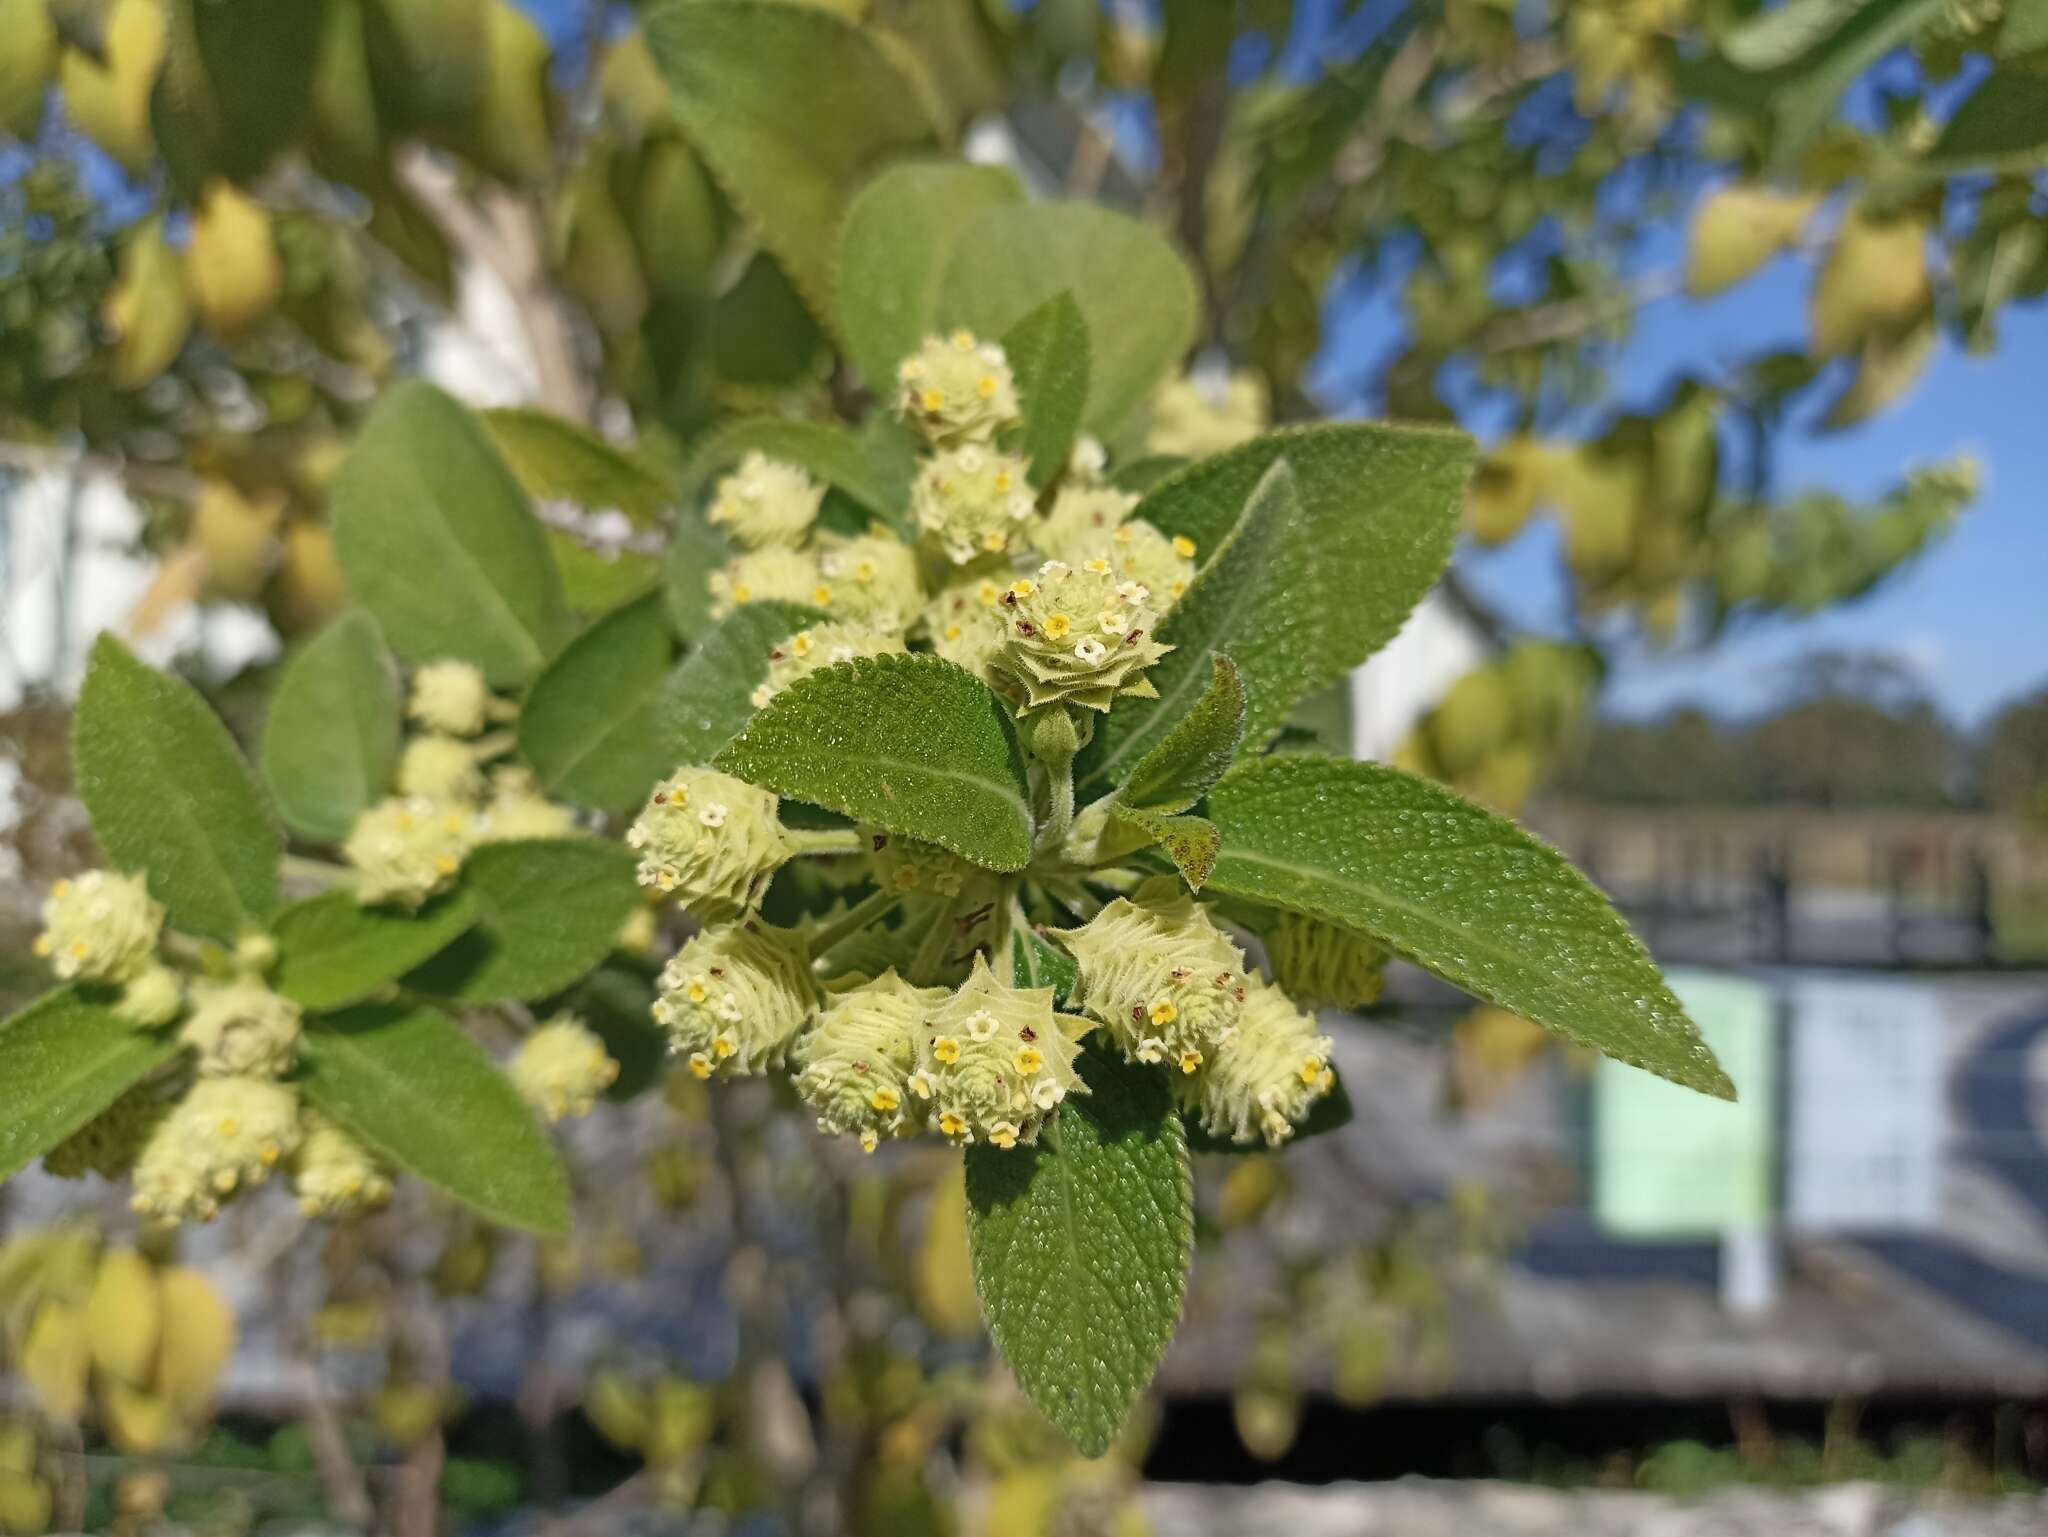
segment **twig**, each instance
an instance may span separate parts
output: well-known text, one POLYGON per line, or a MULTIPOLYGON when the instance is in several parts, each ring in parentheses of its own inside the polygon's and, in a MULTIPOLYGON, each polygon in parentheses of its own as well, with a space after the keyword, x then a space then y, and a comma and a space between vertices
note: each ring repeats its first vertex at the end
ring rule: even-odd
POLYGON ((304 1384, 300 1416, 317 1472, 334 1513, 345 1524, 367 1531, 376 1514, 362 1473, 348 1449, 346 1439, 317 1367, 309 1361, 301 1366, 304 1384))

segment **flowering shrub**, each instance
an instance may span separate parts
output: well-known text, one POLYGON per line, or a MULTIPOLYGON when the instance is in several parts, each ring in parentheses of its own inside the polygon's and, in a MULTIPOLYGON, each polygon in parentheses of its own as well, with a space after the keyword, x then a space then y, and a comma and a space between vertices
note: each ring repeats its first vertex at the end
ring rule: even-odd
POLYGON ((1175 1327, 1191 1248, 1188 1147, 1269 1152, 1345 1119, 1338 1049, 1312 1008, 1367 1004, 1395 953, 1581 1042, 1714 1093, 1728 1086, 1645 955, 1592 888, 1526 833, 1437 786, 1387 768, 1278 749, 1290 708, 1387 639, 1449 552, 1471 448, 1453 433, 1354 425, 1278 432, 1141 476, 1089 433, 1096 339, 1071 296, 1058 292, 993 336, 934 326, 902 345, 888 393, 862 429, 761 420, 716 435, 686 479, 664 588, 597 616, 577 634, 537 520, 474 418, 423 384, 398 387, 379 406, 336 482, 335 531, 360 603, 301 650, 281 677, 257 777, 192 690, 101 639, 78 706, 77 770, 109 866, 53 889, 38 946, 59 986, 0 1032, 0 1167, 124 1179, 150 1222, 201 1221, 279 1177, 309 1216, 339 1221, 381 1203, 409 1170, 496 1221, 562 1234, 574 1219, 548 1127, 620 1093, 622 1030, 656 1038, 692 1079, 776 1078, 863 1155, 920 1136, 963 1149, 975 1276, 992 1331, 1025 1389, 1085 1451, 1101 1451, 1175 1327), (584 1018, 582 986, 596 970, 642 990, 640 1020, 584 1018), (461 1024, 488 1012, 522 1038, 495 1063, 461 1024), (451 590, 397 574, 436 568, 451 590))

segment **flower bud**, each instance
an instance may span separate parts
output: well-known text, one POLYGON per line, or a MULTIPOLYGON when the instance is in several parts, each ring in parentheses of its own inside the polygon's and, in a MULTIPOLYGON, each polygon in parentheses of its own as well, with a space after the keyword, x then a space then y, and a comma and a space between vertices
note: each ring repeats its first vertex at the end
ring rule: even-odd
POLYGON ((737 606, 755 602, 776 601, 830 609, 834 593, 821 574, 816 553, 779 547, 769 547, 739 555, 708 578, 714 617, 727 617, 737 606))
POLYGON ((255 980, 240 980, 224 984, 195 983, 192 1010, 180 1033, 180 1041, 194 1051, 201 1076, 274 1079, 286 1075, 296 1063, 301 1033, 301 1007, 255 980))
POLYGON ((357 870, 356 896, 361 905, 393 905, 412 910, 453 883, 476 835, 475 817, 459 804, 393 796, 360 813, 342 849, 344 859, 357 870))
POLYGON ((1284 910, 1261 932, 1274 982, 1302 1005, 1357 1009, 1376 1001, 1383 983, 1388 951, 1368 937, 1342 926, 1284 910))
POLYGON ((44 1156, 45 1170, 61 1179, 80 1179, 91 1173, 110 1180, 125 1179, 134 1168, 144 1145, 171 1108, 162 1084, 148 1081, 122 1094, 113 1104, 44 1156))
POLYGON ((862 826, 859 830, 867 846, 871 873, 876 884, 887 892, 934 894, 946 898, 958 897, 969 883, 986 877, 988 872, 938 846, 873 827, 862 826))
POLYGON ((1174 455, 1197 460, 1234 448, 1266 430, 1270 415, 1270 394, 1262 376, 1248 369, 1217 378, 1186 376, 1164 382, 1153 394, 1147 448, 1153 454, 1174 455))
POLYGON ((705 930, 685 943, 661 973, 661 994, 651 1009, 655 1020, 669 1033, 671 1053, 685 1057, 691 1074, 699 1079, 753 1075, 780 1064, 791 1041, 817 1007, 817 990, 810 969, 807 943, 803 934, 750 919, 705 930))
POLYGON ((492 796, 478 820, 477 837, 480 842, 562 838, 576 835, 580 831, 573 808, 547 799, 539 790, 532 772, 522 765, 502 765, 491 774, 492 796))
POLYGON ((707 520, 724 530, 738 545, 748 549, 800 544, 815 520, 826 489, 801 468, 752 450, 743 457, 738 467, 718 482, 707 520))
POLYGON ((1066 476, 1070 482, 1083 485, 1099 482, 1103 477, 1108 461, 1107 449, 1098 437, 1084 433, 1076 437, 1067 461, 1066 476))
POLYGON ((914 988, 890 968, 873 980, 831 998, 810 1030, 801 1035, 795 1047, 795 1086, 817 1113, 817 1126, 822 1132, 857 1136, 864 1151, 873 1152, 883 1138, 907 1134, 920 1123, 922 1104, 910 1092, 907 1082, 915 1066, 921 1030, 933 1010, 951 996, 947 988, 914 988))
POLYGON ((475 736, 484 729, 492 700, 483 672, 469 662, 445 660, 422 665, 415 671, 407 707, 408 716, 433 732, 462 737, 475 736))
POLYGON ((777 817, 777 796, 707 767, 683 766, 657 787, 626 835, 627 844, 641 854, 637 875, 641 885, 670 894, 700 916, 715 919, 753 911, 759 904, 773 875, 796 851, 777 817))
POLYGON ((148 895, 145 877, 97 870, 56 882, 42 908, 43 930, 33 944, 35 954, 47 958, 59 979, 116 982, 128 981, 150 964, 163 925, 164 909, 148 895))
POLYGON ((610 1056, 602 1039, 571 1014, 561 1014, 540 1026, 522 1042, 507 1068, 508 1076, 523 1099, 550 1123, 589 1115, 600 1097, 618 1080, 619 1064, 610 1056))
POLYGON ((1114 531, 1106 551, 1119 581, 1138 583, 1147 589, 1153 607, 1163 615, 1183 596, 1196 575, 1196 544, 1185 536, 1168 537, 1145 519, 1130 519, 1114 531))
POLYGON ((1219 1046, 1198 1075, 1177 1085, 1182 1104, 1197 1111, 1206 1131, 1242 1144, 1261 1139, 1275 1148, 1292 1136, 1314 1104, 1329 1092, 1335 1081, 1330 1067, 1331 1041, 1319 1034, 1314 1016, 1296 1006, 1282 990, 1252 975, 1235 1033, 1219 1046))
POLYGON ((396 783, 400 795, 440 801, 471 801, 482 794, 484 775, 469 744, 456 737, 432 733, 414 737, 406 743, 399 761, 396 783))
POLYGON ((290 1179, 301 1211, 306 1217, 333 1220, 356 1216, 386 1206, 392 1194, 392 1180, 379 1160, 344 1130, 314 1110, 302 1113, 303 1139, 290 1164, 290 1179))
POLYGON ((963 329, 953 332, 950 337, 926 336, 919 351, 899 364, 899 414, 919 427, 934 443, 992 439, 997 432, 1022 420, 1013 377, 1003 349, 963 329))
POLYGON ((830 611, 837 618, 883 630, 904 630, 925 603, 915 550, 891 533, 880 531, 850 538, 828 535, 819 543, 818 570, 831 595, 830 611))
POLYGON ((184 985, 178 974, 160 963, 151 963, 124 984, 114 1012, 141 1028, 152 1029, 165 1025, 176 1019, 184 1004, 184 985))
POLYGON ((1044 554, 1074 564, 1109 550, 1112 538, 1139 502, 1139 497, 1106 485, 1069 483, 1060 490, 1044 520, 1035 528, 1032 546, 1044 554))
POLYGON ((769 654, 769 675, 754 691, 750 700, 756 708, 764 707, 793 683, 819 669, 855 659, 904 652, 906 648, 901 632, 871 629, 852 623, 828 623, 801 630, 776 646, 769 654))
POLYGON ((1086 1021, 1055 1012, 1052 988, 1018 989, 996 979, 983 953, 977 951, 971 975, 952 997, 932 1011, 921 1034, 916 1067, 907 1083, 913 1095, 924 1103, 931 1124, 957 1146, 980 1140, 1004 1149, 1034 1142, 1044 1122, 1069 1093, 1088 1092, 1073 1064, 1086 1021))
POLYGON ((1008 585, 985 575, 960 580, 944 589, 924 611, 922 624, 936 654, 985 680, 989 661, 1002 642, 1003 630, 998 603, 1008 585))
POLYGON ((1035 510, 1024 459, 975 442, 943 450, 924 462, 911 493, 911 512, 929 542, 956 566, 1011 554, 1026 547, 1035 510))
POLYGON ((165 1224, 189 1220, 212 1220, 223 1202, 243 1188, 259 1185, 298 1147, 301 1137, 297 1091, 288 1085, 246 1078, 202 1078, 154 1128, 143 1145, 134 1170, 133 1210, 165 1224))
POLYGON ((1247 990, 1242 951, 1183 890, 1170 897, 1141 892, 1139 901, 1116 898, 1083 927, 1054 934, 1074 956, 1079 968, 1078 1002, 1106 1028, 1129 1060, 1170 1064, 1183 1074, 1194 1074, 1232 1034, 1247 990))
POLYGON ((1015 580, 1000 598, 1002 639, 989 664, 997 685, 1010 693, 1022 715, 1056 703, 1107 712, 1116 697, 1157 697, 1144 671, 1171 649, 1154 639, 1159 617, 1142 585, 1118 581, 1106 557, 1097 556, 1074 568, 1061 561, 1047 561, 1034 577, 1015 580))

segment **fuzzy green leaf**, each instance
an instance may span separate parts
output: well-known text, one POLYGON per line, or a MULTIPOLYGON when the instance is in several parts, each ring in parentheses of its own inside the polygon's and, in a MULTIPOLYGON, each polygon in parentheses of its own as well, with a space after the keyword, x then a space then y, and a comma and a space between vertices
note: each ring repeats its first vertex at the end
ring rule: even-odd
POLYGON ((1171 814, 1191 808, 1230 768, 1246 731, 1247 692, 1237 664, 1220 652, 1212 652, 1210 686, 1194 706, 1134 767, 1118 795, 1123 805, 1171 814))
POLYGON ((895 833, 925 839, 987 868, 1019 870, 1031 861, 1034 827, 1022 755, 1004 705, 981 681, 951 663, 923 655, 891 655, 840 663, 799 680, 762 710, 716 758, 717 767, 761 786, 841 812, 895 833))
POLYGON ((676 647, 658 595, 650 594, 598 620, 562 650, 534 684, 522 706, 518 729, 519 748, 546 793, 600 810, 617 811, 636 806, 677 761, 662 729, 666 689, 674 664, 676 647))
POLYGON ((484 410, 480 419, 494 445, 528 494, 536 498, 570 501, 587 508, 616 508, 637 524, 656 523, 677 496, 659 473, 631 452, 610 443, 586 427, 544 411, 521 408, 484 410))
POLYGON ((475 417, 436 387, 410 380, 388 391, 362 427, 337 476, 328 502, 337 550, 352 591, 379 622, 393 650, 412 663, 455 657, 476 664, 496 687, 517 687, 535 676, 563 639, 569 621, 559 573, 525 495, 475 417))
POLYGON ((467 930, 476 916, 468 895, 459 890, 439 896, 414 913, 361 906, 350 891, 334 889, 287 908, 278 915, 270 930, 278 948, 278 963, 270 983, 276 991, 313 1010, 335 1009, 360 1001, 435 956, 467 930))
POLYGON ((286 665, 273 696, 263 731, 260 758, 263 776, 289 829, 312 842, 334 843, 345 838, 358 815, 388 791, 401 747, 401 702, 397 678, 374 619, 364 610, 353 607, 315 635, 286 665))
POLYGON ((272 808, 223 724, 189 684, 139 662, 115 637, 103 633, 93 646, 74 719, 74 759, 80 793, 109 864, 125 872, 147 871, 149 890, 165 906, 170 924, 189 933, 232 943, 245 928, 276 910, 280 836, 272 808))
POLYGON ((433 1009, 392 1005, 365 1005, 317 1020, 303 1038, 303 1091, 308 1101, 394 1164, 422 1178, 492 1221, 553 1237, 566 1237, 570 1229, 569 1182, 554 1146, 504 1074, 453 1021, 433 1009))
POLYGON ((1064 290, 1075 298, 1092 345, 1085 427, 1111 437, 1194 342, 1199 311, 1194 280, 1184 260, 1164 238, 1143 222, 1091 204, 1059 201, 987 208, 959 231, 944 271, 935 313, 943 326, 965 326, 984 336, 1003 336, 1035 309, 1064 290))
MULTIPOLYGON (((1313 1104, 1304 1120, 1295 1130, 1286 1146, 1342 1128, 1354 1119, 1354 1110, 1340 1074, 1329 1092, 1313 1104)), ((1205 1130, 1194 1115, 1183 1115, 1189 1150, 1195 1153, 1220 1154, 1261 1154, 1269 1151, 1262 1141, 1243 1144, 1205 1130)))
POLYGON ((820 616, 816 610, 782 603, 762 602, 743 605, 703 636, 698 645, 675 669, 664 686, 661 734, 671 760, 662 772, 679 764, 707 762, 738 734, 755 714, 752 693, 767 677, 771 650, 820 616))
POLYGON ((1580 1044, 1683 1085, 1727 1099, 1735 1091, 1647 953, 1606 899, 1557 852, 1511 822, 1433 783, 1377 765, 1302 755, 1270 758, 1242 766, 1212 789, 1206 809, 1221 831, 1223 851, 1209 882, 1210 891, 1265 902, 1359 929, 1467 992, 1533 1020, 1580 1044))
POLYGON ((872 31, 821 8, 758 0, 680 0, 652 12, 644 22, 648 43, 671 88, 676 116, 703 160, 822 321, 833 319, 834 266, 839 230, 848 200, 867 175, 884 160, 939 139, 930 104, 872 31))
POLYGON ((1049 943, 1033 929, 1020 922, 1012 933, 1012 985, 1021 988, 1053 987, 1057 1004, 1063 1005, 1078 983, 1078 967, 1071 955, 1062 948, 1049 943))
POLYGON ((1184 470, 1153 487, 1135 511, 1165 532, 1193 539, 1205 566, 1160 633, 1179 648, 1150 673, 1161 699, 1125 702, 1107 718, 1081 762, 1082 788, 1107 789, 1169 732, 1211 677, 1204 653, 1225 650, 1239 666, 1247 694, 1246 745, 1264 746, 1303 694, 1343 676, 1391 638, 1442 571, 1454 543, 1475 448, 1466 435, 1432 428, 1335 425, 1278 431, 1184 470), (1291 491, 1268 476, 1283 458, 1292 479, 1291 491))
POLYGON ((1165 815, 1148 809, 1112 803, 1109 813, 1112 820, 1137 837, 1137 847, 1161 846, 1190 887, 1198 891, 1207 882, 1220 852, 1220 835, 1213 823, 1201 817, 1188 815, 1165 815))
POLYGON ((604 1097, 613 1103, 625 1103, 658 1086, 671 1066, 668 1037, 650 1016, 657 991, 646 972, 617 959, 598 968, 577 989, 569 1006, 602 1041, 620 1071, 604 1097))
POLYGON ((1002 168, 945 163, 913 163, 889 167, 864 186, 849 206, 838 252, 838 327, 849 353, 877 396, 886 398, 896 386, 896 366, 919 347, 924 337, 953 322, 939 312, 939 292, 947 258, 958 232, 985 208, 1020 201, 1024 194, 1014 175, 1002 168))
POLYGON ((32 1160, 48 1152, 110 1106, 125 1091, 173 1057, 179 1048, 173 1036, 141 1031, 110 1008, 89 1001, 69 988, 48 994, 0 1025, 0 1180, 11 1178, 32 1160))
POLYGON ((906 526, 910 482, 916 466, 908 454, 892 455, 849 428, 834 424, 756 416, 735 421, 708 436, 693 454, 684 477, 683 494, 693 495, 716 475, 752 450, 797 465, 827 485, 845 493, 868 512, 901 529, 906 526))
POLYGON ((726 564, 733 552, 719 532, 693 511, 679 517, 671 532, 663 573, 663 594, 666 613, 677 634, 687 641, 696 641, 714 626, 712 596, 707 585, 710 575, 726 564))
POLYGON ((1007 332, 1001 341, 1016 379, 1024 422, 1015 449, 1029 460, 1032 484, 1041 487, 1051 482, 1063 469, 1080 428, 1088 397, 1091 356, 1087 327, 1071 293, 1062 291, 1028 314, 1007 332))
POLYGON ((475 926, 408 978, 418 990, 471 1003, 542 999, 572 985, 610 954, 619 930, 640 902, 632 854, 621 845, 595 839, 512 840, 483 846, 466 860, 460 889, 475 908, 475 926))
POLYGON ((1087 1456, 1100 1456, 1156 1368, 1178 1324, 1192 1250, 1191 1182, 1185 1137, 1163 1074, 1089 1048, 1077 1063, 1090 1092, 1069 1097, 1032 1147, 972 1146, 966 1156, 969 1237, 975 1283, 995 1342, 1027 1395, 1087 1456))

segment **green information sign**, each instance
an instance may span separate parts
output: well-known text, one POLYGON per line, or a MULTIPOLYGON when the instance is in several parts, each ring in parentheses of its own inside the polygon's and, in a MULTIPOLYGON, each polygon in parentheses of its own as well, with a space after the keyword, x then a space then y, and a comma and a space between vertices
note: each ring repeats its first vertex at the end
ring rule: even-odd
POLYGON ((1670 983, 1736 1085, 1740 1097, 1734 1104, 1708 1098, 1609 1059, 1600 1063, 1595 1084, 1593 1126, 1593 1206, 1598 1224, 1615 1235, 1651 1239, 1699 1238, 1764 1224, 1772 1216, 1775 1182, 1776 1013, 1772 991, 1757 982, 1729 975, 1681 971, 1670 974, 1670 983))

